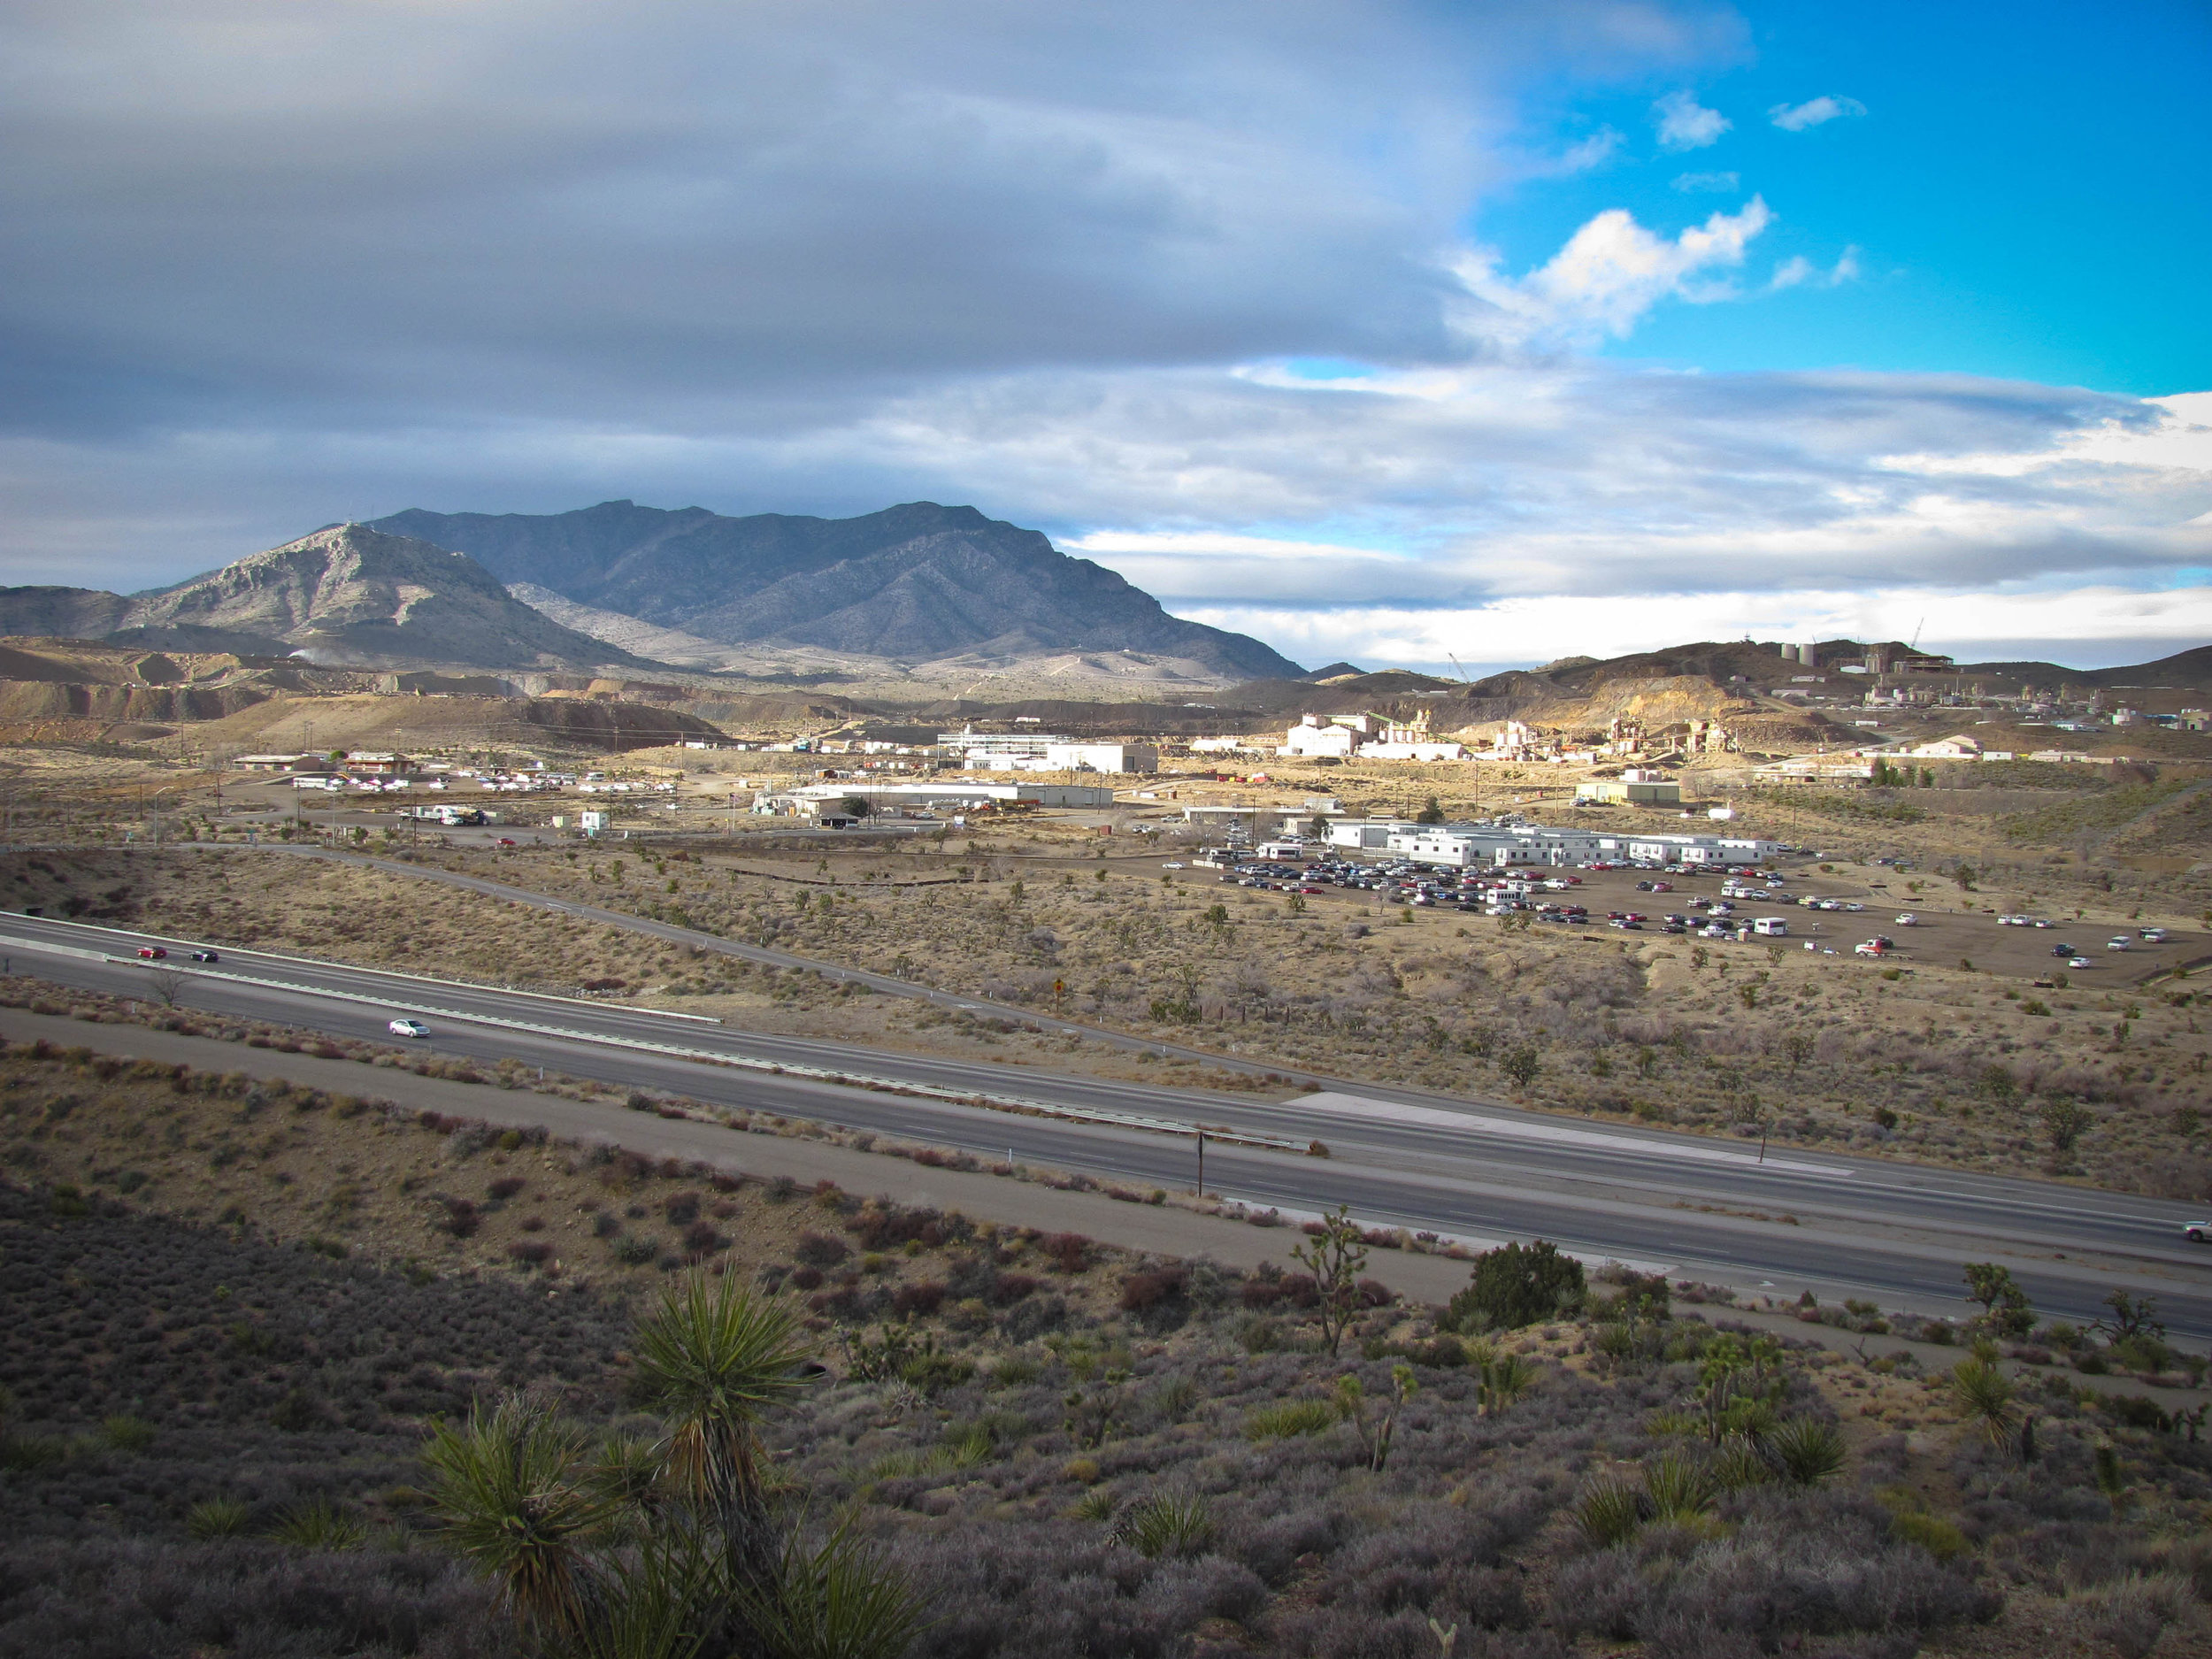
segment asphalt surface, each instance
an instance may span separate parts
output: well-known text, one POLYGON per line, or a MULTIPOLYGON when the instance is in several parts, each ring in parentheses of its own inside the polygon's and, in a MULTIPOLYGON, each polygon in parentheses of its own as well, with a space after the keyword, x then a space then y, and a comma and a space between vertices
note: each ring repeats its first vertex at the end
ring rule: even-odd
POLYGON ((2191 1247, 2178 1231, 2195 1213, 2169 1203, 2051 1183, 1996 1178, 1777 1146, 1760 1162, 1756 1146, 1601 1125, 1358 1083, 1277 1102, 743 1031, 615 1004, 546 997, 229 949, 211 971, 182 959, 191 941, 165 940, 172 957, 159 965, 133 959, 149 935, 0 913, 0 948, 16 973, 150 1000, 171 989, 182 1006, 346 1036, 389 1041, 385 1023, 400 1013, 423 1018, 434 1033, 422 1046, 449 1056, 517 1060, 566 1074, 832 1123, 1144 1186, 1190 1189, 1196 1175, 1195 1138, 1167 1128, 1195 1124, 1297 1148, 1318 1139, 1330 1156, 1215 1141, 1204 1154, 1208 1189, 1296 1217, 1344 1202, 1368 1225, 1398 1225, 1479 1242, 1542 1235, 1579 1253, 1778 1295, 1863 1296, 1888 1309, 1961 1312, 1961 1264, 1969 1260, 2004 1261, 2046 1314, 2086 1321, 2114 1287, 2154 1294, 2173 1334, 2195 1342, 2212 1339, 2212 1246, 2191 1247), (759 1068, 811 1068, 959 1096, 915 1098, 759 1068), (971 1103, 978 1094, 1075 1116, 1035 1116, 971 1103))

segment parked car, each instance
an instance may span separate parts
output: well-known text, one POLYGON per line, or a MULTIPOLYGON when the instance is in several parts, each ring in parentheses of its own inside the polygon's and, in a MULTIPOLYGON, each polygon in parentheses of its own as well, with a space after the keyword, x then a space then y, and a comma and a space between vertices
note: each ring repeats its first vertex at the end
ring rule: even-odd
POLYGON ((142 945, 137 949, 136 956, 141 959, 154 960, 166 959, 168 953, 165 948, 157 945, 142 945))
POLYGON ((2082 970, 2093 968, 2095 964, 2090 957, 2084 956, 2076 956, 2069 959, 2068 965, 2070 969, 2082 970))
POLYGON ((2118 936, 2108 941, 2106 948, 2108 952, 2125 952, 2131 949, 2133 941, 2126 936, 2118 936))
POLYGON ((388 1022, 388 1028, 391 1034, 408 1039, 418 1039, 427 1038, 430 1034, 429 1028, 422 1021, 410 1018, 397 1018, 388 1022))
POLYGON ((2078 954, 2075 948, 2069 944, 2062 943, 2053 947, 2050 954, 2056 957, 2071 957, 2078 954))
POLYGON ((1916 913, 1901 913, 1894 918, 1896 925, 1906 926, 1918 926, 1916 913))
POLYGON ((191 959, 196 962, 210 964, 219 963, 220 959, 219 953, 211 949, 195 950, 191 955, 191 959))

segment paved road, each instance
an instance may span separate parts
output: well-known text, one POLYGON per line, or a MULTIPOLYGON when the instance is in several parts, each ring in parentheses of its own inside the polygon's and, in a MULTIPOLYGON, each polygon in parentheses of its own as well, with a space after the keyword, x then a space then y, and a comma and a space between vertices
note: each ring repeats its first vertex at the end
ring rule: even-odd
MULTIPOLYGON (((574 1075, 798 1116, 1141 1184, 1189 1188, 1196 1172, 1193 1140, 1112 1123, 1018 1115, 950 1099, 915 1098, 717 1063, 716 1058, 843 1072, 961 1094, 1007 1096, 1061 1110, 1218 1128, 1297 1145, 1324 1141, 1326 1160, 1248 1145, 1209 1145, 1208 1186, 1248 1202, 1306 1214, 1342 1201, 1365 1219, 1482 1240, 1543 1235, 1593 1256, 1610 1256, 1773 1294, 1863 1294, 1889 1306, 1955 1312, 1963 1260, 2004 1259, 2047 1312, 2087 1319, 2116 1286, 2154 1294, 2177 1335, 2212 1339, 2212 1245, 2194 1251, 2177 1236, 2185 1212, 2170 1204, 2079 1188, 1777 1148, 1762 1164, 1754 1147, 1578 1121, 1356 1084, 1277 1102, 745 1032, 635 1009, 464 986, 248 951, 224 950, 219 972, 186 979, 180 1000, 190 1006, 354 1037, 378 1038, 395 1012, 417 1011, 434 1027, 428 1047, 458 1056, 516 1059, 574 1075)), ((155 995, 155 972, 127 957, 146 935, 0 913, 0 944, 19 972, 126 995, 155 995)))

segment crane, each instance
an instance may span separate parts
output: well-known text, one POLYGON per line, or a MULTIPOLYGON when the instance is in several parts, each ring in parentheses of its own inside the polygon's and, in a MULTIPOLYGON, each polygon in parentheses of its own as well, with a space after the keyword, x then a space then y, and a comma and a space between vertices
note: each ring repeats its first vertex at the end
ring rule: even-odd
POLYGON ((1471 679, 1454 654, 1448 651, 1448 657, 1464 683, 1471 684, 1471 679))

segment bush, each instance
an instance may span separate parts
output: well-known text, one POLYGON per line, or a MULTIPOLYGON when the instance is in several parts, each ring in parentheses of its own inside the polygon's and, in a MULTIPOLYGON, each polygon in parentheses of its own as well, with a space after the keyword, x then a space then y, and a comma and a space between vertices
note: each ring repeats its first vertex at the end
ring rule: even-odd
POLYGON ((365 1540, 365 1530, 360 1522, 338 1511, 326 1498, 319 1498, 286 1510, 268 1535, 273 1542, 306 1549, 342 1550, 356 1548, 365 1540))
POLYGON ((1801 1486, 1818 1486, 1841 1471, 1846 1463, 1846 1446, 1840 1429, 1807 1416, 1786 1419, 1765 1438, 1763 1448, 1786 1479, 1801 1486))
POLYGON ((1924 1549, 1939 1563, 1949 1563, 1970 1553, 1970 1545, 1959 1527, 1948 1519, 1917 1512, 1903 1512, 1893 1517, 1892 1531, 1898 1539, 1924 1549))
POLYGON ((111 1449, 127 1453, 142 1453, 151 1447, 155 1439, 155 1430, 152 1425, 134 1415, 117 1415, 106 1417, 102 1424, 102 1438, 111 1449))
POLYGON ((232 1499, 219 1498, 196 1503, 187 1514, 185 1529, 191 1538, 203 1541, 242 1535, 249 1524, 250 1511, 244 1503, 232 1499))
POLYGON ((1608 1548, 1625 1541, 1632 1536, 1642 1522, 1642 1495, 1637 1488, 1624 1481, 1607 1478, 1587 1488, 1578 1501, 1574 1511, 1575 1525, 1586 1542, 1597 1548, 1608 1548))
POLYGON ((804 1265, 825 1269, 842 1264, 849 1257, 851 1252, 841 1240, 818 1233, 808 1232, 801 1234, 794 1250, 795 1259, 804 1265))
POLYGON ((1493 1329, 1517 1329, 1557 1317, 1578 1306, 1586 1290, 1582 1263, 1560 1253, 1551 1242, 1539 1239, 1525 1249, 1517 1241, 1481 1254, 1476 1259, 1471 1285, 1453 1297, 1447 1314, 1452 1328, 1471 1333, 1493 1329))
POLYGON ((1242 1430, 1247 1438, 1255 1441, 1318 1434, 1337 1425, 1340 1416, 1333 1403, 1321 1400, 1297 1400, 1257 1407, 1246 1413, 1242 1430))
POLYGON ((1153 1496, 1138 1500, 1125 1510, 1114 1526, 1112 1537, 1150 1560, 1163 1555, 1193 1555, 1203 1553, 1213 1542, 1217 1531, 1210 1509, 1202 1496, 1153 1496))

